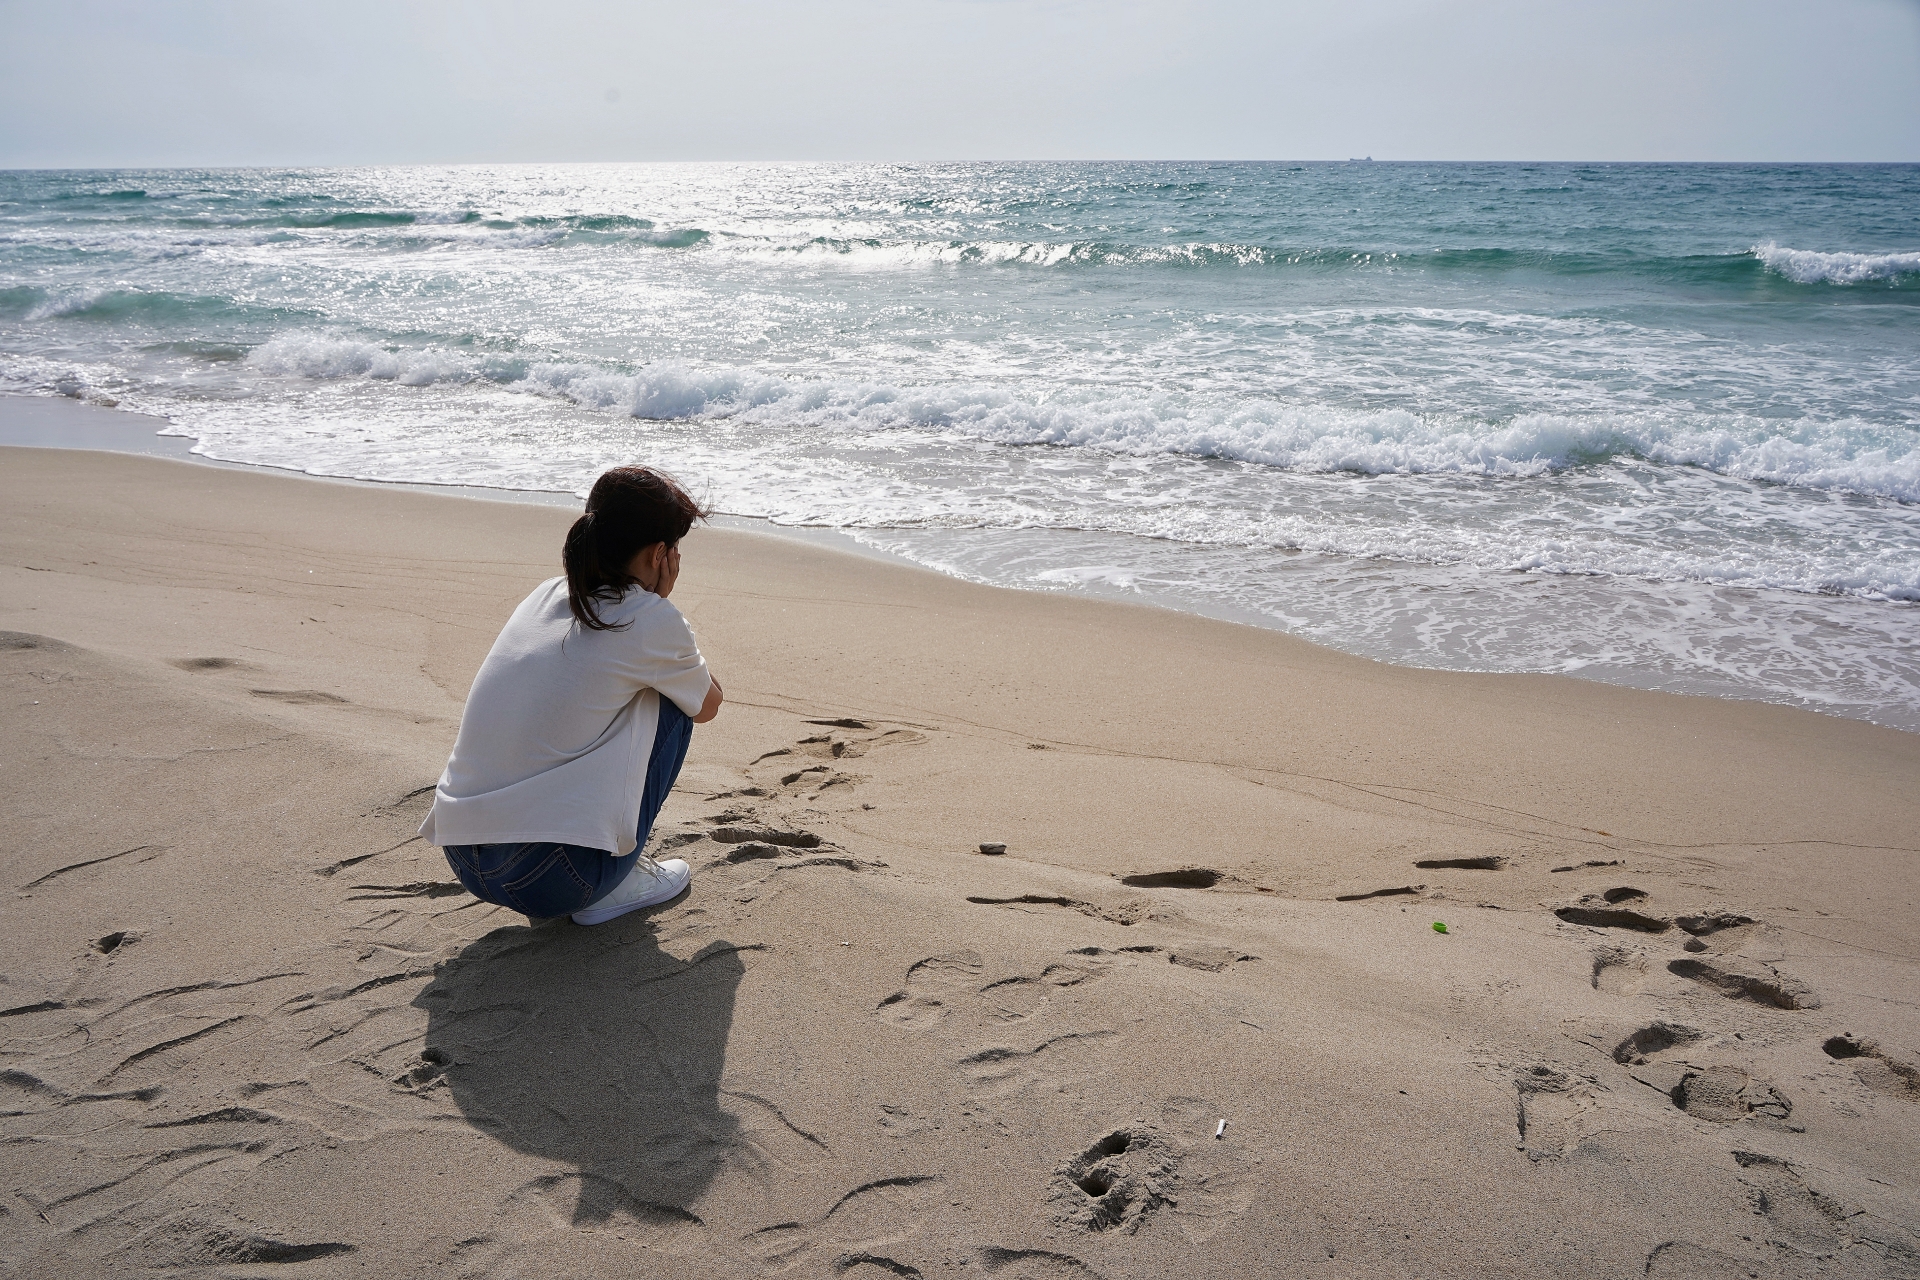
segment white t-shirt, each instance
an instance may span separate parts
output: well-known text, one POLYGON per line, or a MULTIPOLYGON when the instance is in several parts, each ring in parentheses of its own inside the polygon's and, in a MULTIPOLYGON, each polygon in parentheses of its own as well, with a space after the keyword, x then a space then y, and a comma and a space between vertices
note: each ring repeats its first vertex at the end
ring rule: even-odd
POLYGON ((645 776, 656 732, 660 695, 670 698, 689 715, 698 714, 710 689, 711 678, 687 620, 670 602, 634 586, 616 602, 598 601, 600 617, 612 624, 631 623, 624 630, 596 631, 578 626, 570 613, 564 578, 544 582, 517 607, 482 664, 470 691, 454 748, 419 834, 439 846, 550 841, 626 854, 633 849, 645 776))

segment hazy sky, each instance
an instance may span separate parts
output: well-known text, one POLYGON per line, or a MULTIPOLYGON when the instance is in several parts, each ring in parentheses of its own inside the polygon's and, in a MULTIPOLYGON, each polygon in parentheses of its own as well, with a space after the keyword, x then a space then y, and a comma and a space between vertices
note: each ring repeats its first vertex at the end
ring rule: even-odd
POLYGON ((1920 160, 1920 0, 1315 0, 1087 0, 675 0, 671 3, 465 0, 0 0, 0 167, 594 160, 775 159, 919 160, 1025 158, 1920 160))

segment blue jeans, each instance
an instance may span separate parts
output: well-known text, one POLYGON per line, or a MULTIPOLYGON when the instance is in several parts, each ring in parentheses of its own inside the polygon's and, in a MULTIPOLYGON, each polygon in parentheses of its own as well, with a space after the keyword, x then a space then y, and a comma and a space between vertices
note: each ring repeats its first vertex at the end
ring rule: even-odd
POLYGON ((446 846, 443 851, 451 868, 465 888, 479 898, 539 919, 578 912, 607 894, 624 879, 642 854, 653 824, 681 770, 690 742, 693 726, 690 717, 668 698, 660 695, 659 719, 647 769, 633 852, 619 858, 607 850, 550 842, 446 846))

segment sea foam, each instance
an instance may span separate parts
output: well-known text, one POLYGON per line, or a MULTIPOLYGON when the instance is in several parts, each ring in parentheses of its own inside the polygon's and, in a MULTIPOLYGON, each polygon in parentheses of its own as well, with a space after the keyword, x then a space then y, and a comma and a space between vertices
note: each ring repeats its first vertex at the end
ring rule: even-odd
POLYGON ((1751 252, 1769 269, 1798 283, 1853 285, 1876 281, 1889 281, 1920 273, 1920 251, 1883 253, 1827 252, 1789 248, 1771 242, 1755 246, 1751 252))
POLYGON ((857 380, 793 379, 747 368, 703 368, 667 361, 630 374, 590 364, 386 346, 350 338, 296 332, 278 337, 252 352, 248 362, 262 371, 318 379, 363 378, 412 386, 483 381, 651 422, 739 419, 770 428, 829 428, 866 434, 907 431, 1000 444, 1076 447, 1137 456, 1172 455, 1249 463, 1308 473, 1452 475, 1524 479, 1625 458, 1691 466, 1746 480, 1920 502, 1920 430, 1853 420, 1776 420, 1740 415, 1684 415, 1668 410, 1581 414, 1527 413, 1500 420, 1392 409, 1371 411, 1204 395, 1083 393, 1042 401, 990 383, 906 387, 857 380))

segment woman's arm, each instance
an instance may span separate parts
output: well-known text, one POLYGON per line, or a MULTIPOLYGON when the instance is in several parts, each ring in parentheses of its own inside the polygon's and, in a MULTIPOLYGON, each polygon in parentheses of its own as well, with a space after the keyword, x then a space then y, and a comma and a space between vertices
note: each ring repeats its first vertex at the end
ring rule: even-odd
POLYGON ((723 691, 719 681, 710 675, 710 687, 699 713, 692 717, 692 722, 696 724, 705 724, 716 718, 723 701, 723 691))

